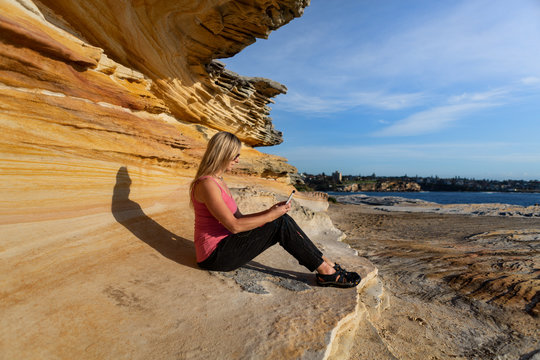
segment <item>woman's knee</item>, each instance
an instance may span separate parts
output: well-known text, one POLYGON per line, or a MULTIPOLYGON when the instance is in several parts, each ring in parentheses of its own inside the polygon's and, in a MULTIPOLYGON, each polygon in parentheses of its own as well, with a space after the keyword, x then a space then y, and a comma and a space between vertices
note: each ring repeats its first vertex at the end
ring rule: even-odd
POLYGON ((272 224, 278 227, 279 228, 286 225, 292 221, 292 219, 288 214, 284 214, 271 222, 268 224, 272 224))
POLYGON ((295 229, 299 229, 299 227, 298 225, 292 217, 287 214, 286 214, 282 216, 283 220, 283 224, 286 226, 291 227, 295 229))
POLYGON ((285 214, 279 218, 285 223, 294 223, 294 221, 290 215, 286 214, 285 214))

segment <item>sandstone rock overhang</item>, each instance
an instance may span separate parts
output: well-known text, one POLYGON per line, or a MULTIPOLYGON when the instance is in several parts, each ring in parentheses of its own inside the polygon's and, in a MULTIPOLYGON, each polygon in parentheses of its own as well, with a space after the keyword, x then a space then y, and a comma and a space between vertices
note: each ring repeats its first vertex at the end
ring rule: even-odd
POLYGON ((214 59, 231 57, 260 38, 267 38, 270 32, 286 24, 293 19, 302 15, 305 7, 309 5, 310 0, 254 1, 194 1, 188 0, 180 1, 160 0, 150 2, 105 0, 71 1, 44 0, 35 3, 47 19, 104 51, 113 60, 145 75, 152 82, 151 91, 164 102, 175 118, 204 125, 219 130, 226 130, 236 133, 243 142, 251 146, 268 146, 282 143, 282 133, 274 129, 269 114, 268 104, 272 97, 285 92, 285 87, 272 81, 260 78, 245 79, 239 76, 231 83, 231 73, 221 71, 217 74, 214 59))
MULTIPOLYGON (((118 166, 136 166, 190 176, 194 171, 210 136, 217 131, 224 130, 237 134, 245 144, 236 174, 272 179, 287 184, 296 176, 296 169, 283 158, 258 152, 252 147, 276 145, 282 141, 282 134, 274 129, 269 115, 271 98, 287 90, 284 86, 268 79, 243 77, 226 69, 212 57, 229 56, 293 18, 300 15, 309 2, 282 1, 269 4, 262 2, 221 1, 193 2, 96 1, 79 2, 12 0, 2 0, 0 5, 0 85, 2 89, 0 146, 6 157, 14 157, 17 164, 38 164, 46 158, 52 168, 66 159, 85 158, 77 163, 101 161, 114 164, 110 170, 112 177, 118 166), (200 25, 205 13, 224 14, 226 20, 219 35, 207 35, 209 26, 200 25), (206 41, 195 47, 198 37, 206 41), (235 19, 241 23, 234 28, 235 19)), ((42 173, 34 171, 34 176, 24 182, 17 180, 13 189, 38 181, 42 173)), ((20 197, 10 195, 16 202, 15 208, 22 207, 20 197)))
MULTIPOLYGON (((249 206, 266 206, 291 192, 296 169, 280 157, 261 153, 252 147, 276 144, 282 140, 268 117, 270 98, 286 91, 285 87, 268 79, 243 77, 227 70, 213 59, 231 55, 299 15, 309 1, 188 1, 114 0, 60 1, 0 0, 0 226, 0 271, 3 275, 0 308, 0 338, 6 358, 109 358, 224 358, 239 355, 266 354, 269 358, 324 357, 342 318, 355 314, 358 303, 356 288, 341 293, 337 307, 334 291, 313 286, 313 277, 281 251, 267 253, 267 261, 283 271, 269 273, 266 267, 231 278, 217 278, 196 267, 193 244, 193 212, 189 205, 189 186, 210 137, 219 129, 237 133, 244 143, 239 165, 226 179, 231 187, 247 189, 241 206, 251 213, 249 206), (258 295, 235 286, 252 280, 271 295, 258 295), (248 186, 268 191, 258 197, 248 186), (302 272, 290 282, 290 272, 302 272), (231 318, 238 320, 231 332, 231 318)), ((332 224, 324 212, 328 204, 324 196, 299 194, 294 199, 304 229, 330 255, 358 270, 366 280, 376 275, 376 269, 332 237, 332 224)))

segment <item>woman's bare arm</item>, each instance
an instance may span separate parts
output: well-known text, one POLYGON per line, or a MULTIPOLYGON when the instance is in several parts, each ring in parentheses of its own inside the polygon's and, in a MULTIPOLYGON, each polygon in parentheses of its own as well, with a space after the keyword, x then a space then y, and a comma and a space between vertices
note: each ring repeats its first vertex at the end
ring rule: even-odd
POLYGON ((258 213, 244 215, 238 210, 234 215, 224 202, 221 194, 221 190, 212 179, 203 179, 195 186, 194 195, 197 201, 204 203, 212 215, 224 226, 232 233, 237 233, 254 229, 278 218, 290 210, 291 206, 280 203, 273 206, 269 209, 258 213))

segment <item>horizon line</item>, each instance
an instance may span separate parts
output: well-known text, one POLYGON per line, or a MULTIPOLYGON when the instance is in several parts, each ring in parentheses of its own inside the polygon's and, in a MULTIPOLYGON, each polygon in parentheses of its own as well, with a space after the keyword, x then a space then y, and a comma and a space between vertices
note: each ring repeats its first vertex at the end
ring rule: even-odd
POLYGON ((518 179, 506 178, 501 180, 490 178, 485 178, 465 177, 456 175, 452 177, 441 177, 437 175, 422 176, 418 175, 411 176, 406 174, 404 175, 376 175, 374 172, 370 175, 360 175, 344 174, 336 170, 336 171, 328 174, 324 171, 320 173, 316 174, 310 173, 305 171, 299 172, 298 171, 299 175, 303 174, 316 176, 318 175, 333 176, 336 172, 340 173, 342 177, 345 176, 361 177, 390 178, 427 178, 450 179, 472 180, 477 181, 519 181, 536 182, 540 182, 540 179, 518 179))

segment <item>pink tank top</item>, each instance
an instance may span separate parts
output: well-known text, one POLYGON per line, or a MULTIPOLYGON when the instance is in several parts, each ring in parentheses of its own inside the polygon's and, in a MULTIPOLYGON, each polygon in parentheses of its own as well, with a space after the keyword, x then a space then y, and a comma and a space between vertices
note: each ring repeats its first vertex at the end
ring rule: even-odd
MULTIPOLYGON (((232 233, 222 225, 210 212, 204 203, 198 202, 192 192, 191 196, 194 208, 195 216, 194 239, 197 262, 202 262, 214 251, 220 241, 232 233)), ((203 176, 196 181, 206 178, 210 178, 217 184, 221 191, 222 198, 227 206, 233 214, 238 210, 237 205, 234 199, 221 187, 217 181, 210 176, 203 176)))

